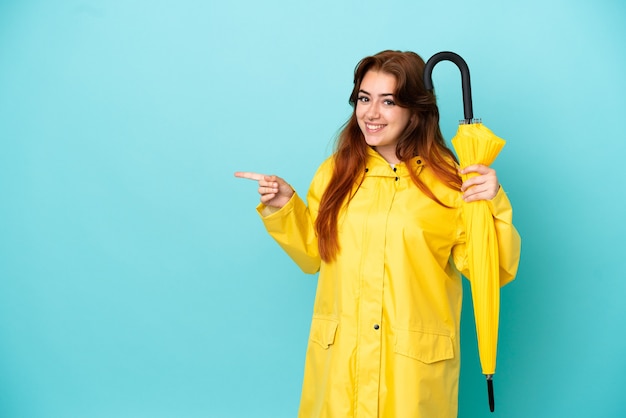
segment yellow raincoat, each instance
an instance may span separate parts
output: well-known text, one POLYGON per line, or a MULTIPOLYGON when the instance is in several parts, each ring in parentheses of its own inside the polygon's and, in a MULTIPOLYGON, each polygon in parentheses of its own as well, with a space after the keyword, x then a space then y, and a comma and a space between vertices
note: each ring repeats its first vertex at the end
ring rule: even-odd
MULTIPOLYGON (((320 200, 332 173, 332 159, 325 160, 315 175, 307 197, 308 207, 297 194, 281 209, 270 214, 261 203, 257 208, 269 233, 306 274, 320 272, 306 357, 299 418, 408 418, 457 417, 460 348, 459 335, 462 293, 461 271, 467 275, 467 265, 461 193, 442 184, 418 156, 409 163, 440 200, 452 208, 445 208, 428 197, 415 186, 404 163, 397 164, 394 170, 375 150, 370 150, 364 180, 354 197, 339 215, 339 241, 341 250, 333 263, 320 261, 314 227, 320 200)), ((520 238, 512 223, 512 209, 505 192, 501 189, 490 203, 499 243, 501 285, 514 279, 519 259, 520 238)))

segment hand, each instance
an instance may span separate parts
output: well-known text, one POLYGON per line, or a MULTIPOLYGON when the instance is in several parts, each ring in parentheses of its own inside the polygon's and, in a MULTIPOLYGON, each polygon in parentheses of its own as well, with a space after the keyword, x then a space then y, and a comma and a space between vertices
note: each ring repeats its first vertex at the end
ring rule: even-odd
POLYGON ((248 179, 258 181, 259 186, 258 191, 261 196, 260 200, 264 205, 278 208, 282 208, 291 198, 295 192, 292 187, 281 178, 274 175, 267 175, 249 172, 234 172, 235 177, 248 179))
POLYGON ((458 172, 463 175, 469 174, 470 176, 462 183, 461 190, 463 193, 463 199, 467 202, 471 202, 481 200, 490 200, 495 197, 500 187, 495 170, 487 166, 480 164, 475 164, 464 168, 458 172))

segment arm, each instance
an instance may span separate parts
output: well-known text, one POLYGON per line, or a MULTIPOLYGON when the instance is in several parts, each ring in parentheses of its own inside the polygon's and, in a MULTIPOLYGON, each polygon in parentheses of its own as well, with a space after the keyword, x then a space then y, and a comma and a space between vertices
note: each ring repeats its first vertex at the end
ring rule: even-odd
POLYGON ((307 196, 308 206, 303 201, 284 180, 275 176, 268 176, 252 173, 235 173, 237 177, 247 178, 259 181, 259 192, 261 196, 261 203, 257 206, 257 210, 268 232, 284 250, 304 272, 313 274, 320 269, 320 258, 314 224, 321 196, 324 188, 327 170, 325 163, 317 172, 312 183, 307 196))
MULTIPOLYGON (((521 238, 512 223, 512 207, 509 200, 504 191, 499 185, 495 170, 483 165, 473 165, 463 169, 459 172, 464 175, 470 174, 463 184, 462 189, 464 202, 484 201, 489 209, 493 218, 495 231, 498 243, 500 285, 504 286, 515 278, 519 262, 521 246, 521 238)), ((468 278, 468 268, 464 233, 458 244, 453 249, 453 260, 459 270, 468 278)), ((464 231, 464 226, 459 229, 464 231)))
POLYGON ((262 203, 257 206, 257 210, 269 234, 304 272, 312 274, 318 271, 320 266, 320 260, 317 243, 317 238, 313 227, 314 223, 309 209, 298 195, 294 194, 285 206, 277 210, 270 209, 262 203))
POLYGON ((500 285, 503 286, 514 279, 518 268, 521 249, 521 238, 518 232, 512 223, 512 207, 509 200, 504 191, 501 188, 495 198, 487 202, 494 219, 494 224, 498 242, 498 246, 500 269, 500 285))
MULTIPOLYGON (((501 186, 496 195, 493 199, 486 201, 487 206, 491 212, 498 245, 499 267, 499 274, 500 286, 504 286, 515 278, 519 262, 521 245, 521 239, 516 229, 512 223, 512 208, 510 202, 501 186)), ((460 272, 466 277, 471 279, 469 269, 464 221, 463 216, 459 216, 458 239, 452 250, 452 258, 455 265, 460 272)))

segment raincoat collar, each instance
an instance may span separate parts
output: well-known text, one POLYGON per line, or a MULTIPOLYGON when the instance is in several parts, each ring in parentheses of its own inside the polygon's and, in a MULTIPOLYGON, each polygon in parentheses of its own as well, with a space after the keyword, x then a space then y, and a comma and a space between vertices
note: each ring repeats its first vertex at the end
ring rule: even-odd
MULTIPOLYGON (((366 164, 366 176, 398 177, 411 177, 406 162, 399 162, 392 168, 388 162, 376 151, 370 147, 368 147, 367 152, 368 152, 368 156, 366 164)), ((408 165, 414 169, 418 175, 424 165, 424 160, 419 156, 411 158, 408 165)))

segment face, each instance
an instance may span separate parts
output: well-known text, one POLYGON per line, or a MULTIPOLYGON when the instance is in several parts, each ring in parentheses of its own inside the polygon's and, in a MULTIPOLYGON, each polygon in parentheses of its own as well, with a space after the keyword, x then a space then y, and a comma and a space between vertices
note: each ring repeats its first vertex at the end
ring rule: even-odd
POLYGON ((396 147, 399 137, 411 119, 411 115, 409 109, 398 106, 395 102, 394 93, 396 89, 396 80, 394 76, 380 71, 367 71, 361 83, 356 106, 356 117, 367 144, 373 147, 390 163, 395 163, 399 162, 396 156, 396 147))

